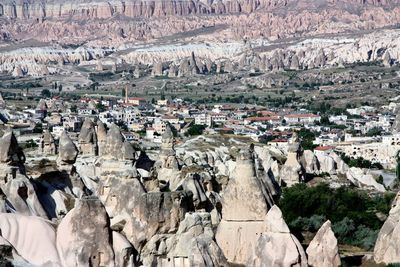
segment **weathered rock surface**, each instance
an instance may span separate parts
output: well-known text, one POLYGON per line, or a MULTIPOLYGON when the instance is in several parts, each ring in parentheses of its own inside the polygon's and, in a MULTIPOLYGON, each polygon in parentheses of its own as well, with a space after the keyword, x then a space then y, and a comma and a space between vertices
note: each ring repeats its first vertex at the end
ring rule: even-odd
POLYGON ((277 206, 273 206, 268 213, 265 219, 264 227, 262 233, 260 233, 253 253, 247 262, 247 266, 271 266, 282 267, 293 266, 304 267, 308 266, 307 262, 307 258, 303 249, 300 243, 295 236, 291 234, 283 218, 280 210, 277 206))
POLYGON ((42 154, 49 155, 55 155, 57 154, 57 150, 54 138, 52 135, 49 131, 45 130, 42 135, 41 137, 40 144, 40 150, 42 154))
POLYGON ((313 239, 310 243, 306 251, 308 258, 308 264, 313 267, 336 267, 341 265, 340 257, 338 251, 338 243, 336 238, 331 228, 331 222, 328 220, 322 225, 313 239))
POLYGON ((186 212, 193 210, 193 205, 191 202, 191 196, 184 192, 174 191, 176 192, 149 192, 140 196, 139 201, 131 215, 131 217, 125 226, 123 231, 128 239, 134 246, 136 249, 140 250, 145 242, 149 240, 157 233, 161 234, 168 233, 173 233, 177 231, 179 224, 184 218, 186 212))
POLYGON ((25 261, 38 266, 60 266, 60 261, 57 249, 55 245, 56 235, 54 228, 44 220, 35 216, 27 216, 19 214, 12 214, 2 213, 0 216, 0 237, 5 239, 25 261))
POLYGON ((215 242, 209 213, 186 213, 185 218, 180 224, 178 230, 175 235, 157 235, 152 238, 146 246, 143 253, 144 257, 144 264, 148 266, 162 266, 167 265, 188 267, 191 266, 229 266, 221 250, 215 242))
POLYGON ((105 127, 103 123, 99 120, 97 123, 97 130, 96 135, 97 133, 98 147, 98 155, 101 156, 105 153, 106 149, 107 136, 107 132, 105 127))
POLYGON ((400 194, 398 193, 394 201, 388 217, 382 227, 379 233, 374 249, 374 258, 377 263, 385 263, 387 264, 392 263, 396 263, 400 262, 400 248, 399 246, 400 242, 399 237, 400 239, 400 194))
POLYGON ((65 131, 61 134, 59 142, 59 154, 58 161, 63 164, 73 164, 75 161, 78 155, 78 150, 77 148, 66 132, 65 131))
POLYGON ((155 167, 157 171, 157 175, 158 180, 168 182, 171 189, 175 190, 180 182, 179 179, 180 174, 178 161, 176 157, 176 153, 174 147, 174 143, 175 141, 170 125, 167 125, 165 131, 162 136, 162 140, 161 149, 158 159, 155 163, 155 167))
POLYGON ((112 176, 103 181, 99 189, 99 196, 102 201, 103 202, 109 216, 112 217, 119 215, 128 218, 133 212, 139 203, 139 200, 145 192, 145 190, 139 180, 135 178, 127 179, 115 177, 112 176))
POLYGON ((349 180, 355 185, 361 188, 364 188, 376 190, 381 192, 385 192, 386 190, 384 186, 376 181, 370 173, 367 173, 367 171, 360 168, 352 167, 346 172, 346 176, 348 180, 349 180))
POLYGON ((125 160, 130 160, 134 159, 135 155, 134 154, 134 150, 130 143, 126 141, 121 133, 119 128, 117 125, 113 124, 110 127, 109 131, 107 133, 105 151, 102 156, 106 158, 106 159, 125 160))
POLYGON ((94 156, 98 154, 97 140, 97 136, 94 123, 93 122, 90 118, 85 118, 84 122, 81 128, 80 135, 79 133, 78 141, 80 153, 81 153, 85 155, 92 155, 94 156))
POLYGON ((25 158, 24 154, 19 146, 16 138, 14 134, 11 130, 8 130, 3 136, 0 141, 0 163, 12 164, 12 165, 24 163, 25 162, 25 158))
POLYGON ((246 221, 263 220, 268 211, 268 204, 262 190, 262 186, 257 179, 256 174, 255 167, 252 156, 249 151, 244 151, 239 157, 236 164, 235 170, 226 188, 223 193, 222 200, 223 209, 222 214, 223 219, 229 221, 246 221))
POLYGON ((293 137, 289 140, 288 149, 288 154, 287 159, 285 163, 282 167, 280 171, 280 177, 283 182, 289 187, 300 182, 304 180, 304 169, 300 162, 300 158, 302 153, 302 149, 300 145, 300 141, 297 134, 293 134, 293 137))
POLYGON ((63 266, 115 266, 114 253, 112 246, 112 234, 110 228, 110 221, 105 209, 100 200, 94 197, 86 197, 79 200, 76 205, 62 220, 57 229, 57 247, 63 266))
POLYGON ((222 219, 218 227, 216 234, 216 241, 221 248, 229 262, 245 264, 255 247, 258 235, 262 232, 264 219, 268 211, 269 205, 268 195, 263 194, 267 191, 263 184, 257 179, 253 155, 251 150, 245 150, 239 155, 233 175, 229 181, 227 186, 223 193, 221 201, 222 205, 222 219))

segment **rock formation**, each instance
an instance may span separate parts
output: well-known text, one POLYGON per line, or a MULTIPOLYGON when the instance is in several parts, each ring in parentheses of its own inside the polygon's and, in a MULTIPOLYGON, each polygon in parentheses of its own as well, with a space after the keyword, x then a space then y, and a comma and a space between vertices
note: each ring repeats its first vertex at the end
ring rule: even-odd
POLYGON ((57 229, 57 247, 63 266, 115 266, 114 253, 112 246, 112 235, 109 226, 110 224, 108 216, 104 207, 99 200, 93 197, 86 197, 79 200, 76 205, 62 220, 57 229))
POLYGON ((124 138, 122 135, 118 126, 114 124, 113 123, 110 127, 109 131, 107 132, 105 153, 102 155, 105 157, 113 159, 123 159, 124 156, 121 152, 123 151, 124 143, 124 138))
POLYGON ((303 167, 300 163, 300 158, 302 151, 300 144, 300 140, 295 132, 292 137, 289 141, 288 148, 288 154, 287 159, 280 172, 280 176, 283 182, 289 187, 303 180, 304 180, 304 171, 303 167))
POLYGON ((377 263, 383 263, 387 264, 392 263, 396 263, 400 262, 400 251, 399 246, 400 242, 399 238, 400 224, 400 195, 399 192, 393 202, 392 207, 387 218, 380 231, 377 238, 374 249, 374 258, 377 263))
POLYGON ((85 155, 92 155, 94 156, 98 154, 97 137, 95 126, 93 122, 90 118, 86 117, 82 126, 81 129, 78 139, 78 143, 80 152, 81 153, 85 155))
POLYGON ((11 130, 8 130, 3 136, 1 139, 0 144, 0 163, 3 163, 11 165, 16 165, 23 164, 25 161, 25 156, 18 144, 17 140, 14 134, 11 130))
POLYGON ((248 259, 247 264, 249 266, 273 266, 280 267, 293 266, 304 267, 308 266, 307 262, 307 258, 303 249, 300 243, 295 236, 291 234, 287 225, 283 218, 280 210, 277 206, 273 206, 268 212, 261 233, 259 233, 257 241, 254 248, 253 253, 248 259))
POLYGON ((97 129, 96 133, 97 137, 98 144, 97 142, 98 148, 98 155, 101 156, 106 152, 107 133, 106 129, 103 123, 99 120, 97 123, 97 129))
POLYGON ((175 233, 178 229, 180 223, 184 218, 186 212, 194 210, 191 201, 191 196, 186 192, 150 192, 141 195, 137 205, 135 207, 130 219, 129 219, 122 230, 130 242, 140 251, 144 244, 156 234, 175 233))
POLYGON ((153 64, 152 75, 153 77, 162 76, 163 74, 163 67, 162 62, 155 62, 157 63, 153 64))
POLYGON ((221 250, 215 242, 209 213, 186 213, 184 220, 180 223, 179 228, 175 235, 156 235, 150 240, 144 249, 144 265, 149 266, 180 266, 184 267, 195 266, 220 266, 227 267, 228 264, 221 250))
POLYGON ((54 228, 49 223, 42 219, 34 216, 29 216, 18 214, 12 214, 2 213, 0 216, 0 239, 2 238, 12 246, 18 256, 22 257, 22 259, 32 264, 39 266, 60 266, 60 261, 57 249, 55 245, 56 235, 54 228))
POLYGON ((179 165, 176 157, 176 153, 174 149, 174 145, 175 139, 170 125, 168 124, 166 127, 165 131, 162 136, 161 150, 158 159, 155 163, 155 167, 157 170, 158 176, 158 180, 168 182, 171 189, 175 190, 179 183, 179 165))
POLYGON ((1 93, 0 94, 0 107, 4 108, 6 103, 5 102, 5 101, 1 93))
MULTIPOLYGON (((182 143, 176 142, 171 127, 167 126, 162 138, 160 150, 135 150, 131 144, 125 140, 118 127, 112 123, 109 130, 99 121, 95 124, 87 118, 77 140, 81 153, 65 131, 60 135, 57 164, 36 169, 37 160, 29 160, 25 171, 25 157, 12 131, 6 131, 0 142, 0 253, 2 245, 15 250, 9 259, 23 259, 28 265, 49 266, 119 266, 131 267, 142 264, 146 266, 228 266, 232 263, 250 266, 338 266, 340 262, 336 241, 328 221, 321 228, 307 249, 308 261, 299 242, 290 232, 276 203, 280 195, 279 180, 288 181, 286 174, 291 174, 298 183, 305 174, 317 175, 326 171, 336 175, 349 172, 354 176, 356 172, 348 167, 335 152, 321 152, 303 151, 296 136, 289 142, 288 153, 281 148, 263 144, 249 145, 241 139, 227 138, 220 136, 200 136, 191 138, 182 143)), ((377 261, 386 263, 398 261, 396 232, 399 219, 397 212, 398 198, 378 238, 375 254, 377 261)), ((43 134, 41 150, 53 152, 54 139, 46 130, 43 134)), ((262 65, 263 58, 250 54, 245 58, 253 67, 262 65)), ((293 54, 282 53, 275 54, 285 64, 289 64, 293 54)), ((357 178, 358 186, 375 191, 380 188, 370 187, 364 178, 357 178)), ((203 65, 195 61, 199 69, 206 72, 207 61, 203 65)))
POLYGON ((59 151, 58 162, 62 164, 71 164, 75 163, 75 161, 78 155, 78 150, 77 148, 66 132, 65 131, 61 134, 59 142, 59 151))
POLYGON ((45 155, 55 155, 57 154, 57 150, 54 138, 51 133, 47 130, 45 130, 42 135, 41 137, 40 144, 40 152, 45 155))
POLYGON ((177 68, 174 64, 170 64, 168 72, 168 77, 172 78, 177 77, 178 74, 176 73, 178 72, 177 68))
POLYGON ((338 243, 336 238, 331 228, 331 222, 328 220, 322 225, 313 239, 310 243, 306 251, 308 258, 308 264, 313 267, 336 267, 341 265, 340 257, 338 251, 338 243))
POLYGON ((24 154, 18 144, 17 140, 12 131, 8 130, 0 140, 0 194, 6 198, 6 210, 15 212, 26 215, 36 215, 47 219, 47 215, 37 196, 34 185, 25 173, 25 165, 24 167, 25 158, 24 154))
POLYGON ((383 185, 378 183, 370 173, 367 173, 367 171, 360 168, 355 167, 351 167, 346 173, 346 175, 347 179, 351 181, 352 183, 358 187, 362 188, 366 188, 376 190, 381 192, 385 192, 386 191, 384 186, 383 185))
POLYGON ((229 262, 245 264, 255 247, 258 235, 262 232, 264 219, 269 209, 269 205, 264 194, 263 186, 256 177, 256 173, 252 151, 244 150, 237 159, 235 170, 224 191, 222 197, 222 219, 218 227, 216 234, 216 240, 227 258, 229 262))

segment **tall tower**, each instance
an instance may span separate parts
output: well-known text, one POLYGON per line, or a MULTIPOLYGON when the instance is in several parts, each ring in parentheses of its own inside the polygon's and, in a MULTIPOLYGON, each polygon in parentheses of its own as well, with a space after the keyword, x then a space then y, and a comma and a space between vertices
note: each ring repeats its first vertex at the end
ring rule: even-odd
POLYGON ((126 85, 125 88, 125 104, 128 104, 128 85, 126 85))

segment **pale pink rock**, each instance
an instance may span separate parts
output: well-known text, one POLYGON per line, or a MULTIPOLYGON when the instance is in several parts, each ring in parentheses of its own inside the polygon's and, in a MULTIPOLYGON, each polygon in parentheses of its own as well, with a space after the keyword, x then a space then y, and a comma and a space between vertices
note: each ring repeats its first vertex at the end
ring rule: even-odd
POLYGON ((1 213, 0 216, 0 236, 6 240, 15 249, 19 256, 20 256, 29 263, 34 265, 41 266, 48 264, 51 266, 61 266, 59 257, 56 246, 56 234, 54 228, 47 222, 41 218, 34 216, 29 216, 17 214, 1 213))

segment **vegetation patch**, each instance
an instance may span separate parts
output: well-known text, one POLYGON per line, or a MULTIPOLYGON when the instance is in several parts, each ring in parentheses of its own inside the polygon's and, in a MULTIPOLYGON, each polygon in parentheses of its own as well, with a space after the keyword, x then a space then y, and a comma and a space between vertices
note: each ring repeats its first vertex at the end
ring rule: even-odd
POLYGON ((380 195, 371 196, 364 192, 353 188, 342 187, 335 189, 330 188, 327 184, 321 184, 314 187, 309 187, 305 184, 298 184, 292 187, 284 189, 279 204, 285 219, 291 229, 300 239, 304 239, 301 233, 305 231, 315 233, 324 222, 329 219, 332 223, 332 228, 340 244, 345 244, 358 246, 367 250, 373 249, 378 233, 384 222, 378 215, 381 214, 387 215, 391 207, 391 203, 395 195, 394 193, 387 193, 380 195))

